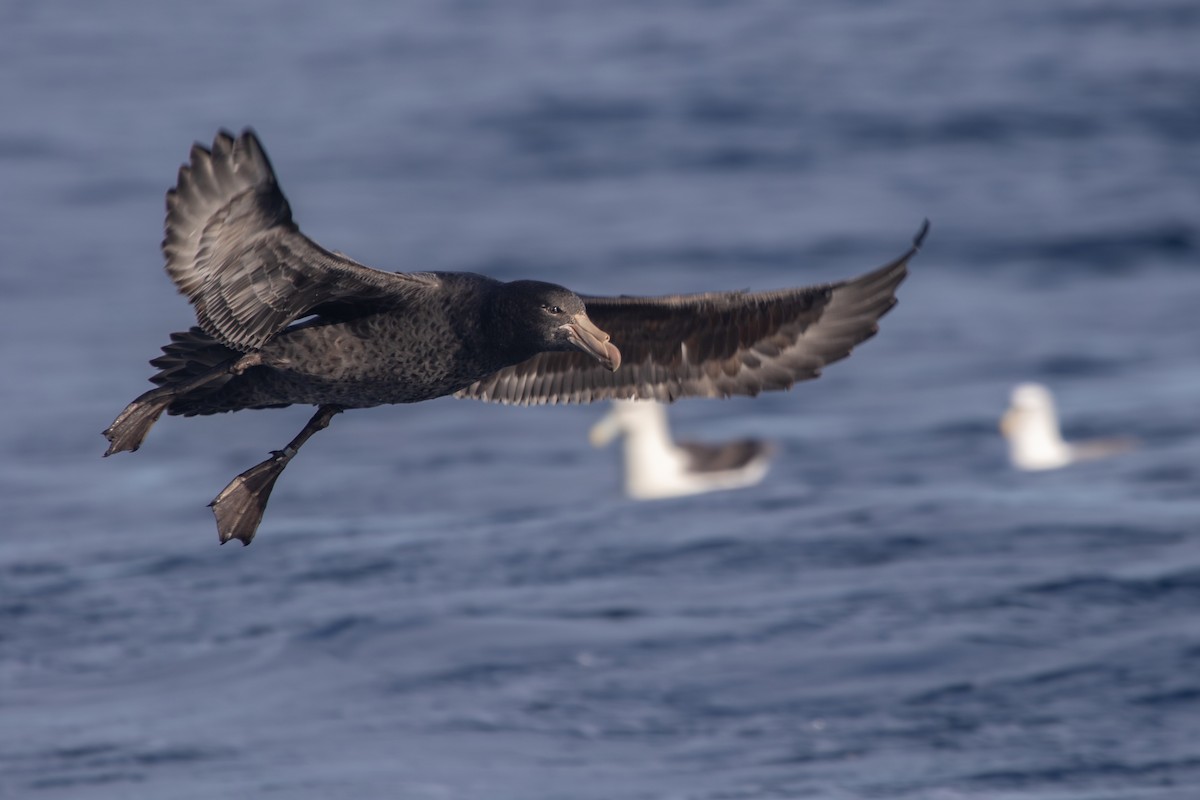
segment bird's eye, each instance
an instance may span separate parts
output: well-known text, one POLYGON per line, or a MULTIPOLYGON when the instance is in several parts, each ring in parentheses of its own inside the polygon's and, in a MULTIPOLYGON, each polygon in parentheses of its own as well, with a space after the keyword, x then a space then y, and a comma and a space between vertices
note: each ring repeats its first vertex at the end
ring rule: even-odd
POLYGON ((558 315, 562 314, 562 310, 559 306, 555 305, 549 305, 543 304, 542 308, 546 310, 553 315, 558 315))

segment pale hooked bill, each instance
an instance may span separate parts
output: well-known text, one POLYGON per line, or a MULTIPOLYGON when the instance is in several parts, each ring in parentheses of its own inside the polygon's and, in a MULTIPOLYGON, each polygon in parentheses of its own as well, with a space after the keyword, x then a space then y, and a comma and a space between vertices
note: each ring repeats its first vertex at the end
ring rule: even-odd
POLYGON ((1008 443, 1010 462, 1016 469, 1030 471, 1057 469, 1077 462, 1104 458, 1127 451, 1136 446, 1135 440, 1128 438, 1109 438, 1077 442, 1067 442, 1062 438, 1054 397, 1050 390, 1043 385, 1035 383, 1023 383, 1013 388, 1009 406, 1001 418, 1000 429, 1008 443))
POLYGON ((603 447, 619 436, 623 436, 624 491, 630 498, 642 500, 676 497, 751 486, 761 481, 768 471, 772 448, 770 444, 759 440, 747 439, 714 444, 672 441, 665 405, 649 400, 619 400, 612 402, 609 412, 591 428, 590 440, 595 447, 603 447))

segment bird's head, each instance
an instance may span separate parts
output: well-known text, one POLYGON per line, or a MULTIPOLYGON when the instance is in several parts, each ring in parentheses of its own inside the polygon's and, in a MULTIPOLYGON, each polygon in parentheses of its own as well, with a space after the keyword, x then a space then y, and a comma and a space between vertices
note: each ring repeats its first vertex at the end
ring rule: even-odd
POLYGON ((1048 437, 1053 440, 1059 439, 1059 427, 1053 394, 1045 386, 1034 383, 1023 383, 1014 388, 1011 394, 1010 406, 1001 418, 1000 429, 1005 436, 1012 439, 1048 437))
POLYGON ((611 343, 609 334, 597 327, 588 317, 585 306, 581 298, 564 287, 539 281, 514 281, 502 285, 500 301, 497 305, 502 317, 496 322, 502 327, 509 327, 516 346, 534 352, 579 350, 593 357, 609 370, 615 371, 621 363, 621 354, 617 347, 611 343))

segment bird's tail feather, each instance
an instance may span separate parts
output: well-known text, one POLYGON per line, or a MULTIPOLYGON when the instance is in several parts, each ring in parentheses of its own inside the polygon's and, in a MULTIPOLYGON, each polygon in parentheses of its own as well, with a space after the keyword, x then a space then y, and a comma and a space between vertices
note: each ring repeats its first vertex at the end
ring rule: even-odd
MULTIPOLYGON (((172 333, 170 343, 162 347, 163 354, 149 363, 160 371, 149 379, 157 385, 166 387, 179 385, 205 374, 239 356, 239 352, 221 343, 198 327, 193 326, 188 331, 172 333)), ((228 376, 220 383, 210 383, 206 388, 211 391, 217 389, 232 376, 228 376)))
POLYGON ((195 326, 188 331, 171 334, 171 343, 162 348, 164 354, 149 363, 160 370, 150 380, 158 386, 144 393, 129 404, 103 433, 110 443, 105 455, 138 449, 151 428, 165 410, 173 414, 197 413, 187 399, 195 394, 207 395, 221 388, 236 375, 230 368, 242 355, 218 342, 195 326))

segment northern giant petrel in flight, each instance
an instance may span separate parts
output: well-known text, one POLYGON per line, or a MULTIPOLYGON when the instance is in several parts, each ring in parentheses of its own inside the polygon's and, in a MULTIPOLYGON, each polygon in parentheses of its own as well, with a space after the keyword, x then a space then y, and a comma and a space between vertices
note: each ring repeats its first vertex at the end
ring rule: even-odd
POLYGON ((199 326, 176 334, 152 363, 160 371, 150 379, 158 386, 131 402, 104 433, 110 443, 106 454, 136 450, 162 412, 187 416, 298 404, 318 406, 317 412, 288 445, 237 477, 211 502, 222 543, 234 538, 251 543, 276 480, 302 445, 341 411, 394 403, 411 403, 448 395, 505 403, 566 403, 635 398, 669 401, 686 396, 754 395, 810 379, 877 331, 877 320, 896 303, 894 293, 929 226, 925 222, 905 255, 857 279, 824 285, 755 293, 740 291, 644 298, 579 296, 558 285, 534 281, 502 282, 477 274, 441 272, 391 273, 370 268, 321 247, 299 231, 262 146, 252 130, 237 137, 220 131, 210 150, 196 143, 168 195, 163 249, 168 275, 194 307, 199 326))

